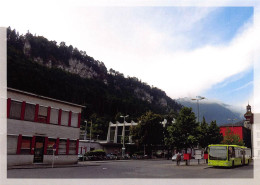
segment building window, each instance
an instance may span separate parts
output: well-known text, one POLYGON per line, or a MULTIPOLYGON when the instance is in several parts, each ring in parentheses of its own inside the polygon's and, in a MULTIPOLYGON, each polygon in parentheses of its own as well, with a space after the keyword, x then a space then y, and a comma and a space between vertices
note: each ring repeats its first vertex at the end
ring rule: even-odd
POLYGON ((35 105, 33 104, 26 103, 25 109, 25 113, 24 120, 29 121, 34 121, 35 115, 35 105))
POLYGON ((60 139, 59 143, 59 147, 58 154, 61 155, 65 155, 66 153, 66 148, 67 144, 66 146, 67 140, 61 139, 60 139))
POLYGON ((51 108, 50 119, 50 123, 54 124, 58 124, 58 122, 59 110, 54 108, 51 108))
POLYGON ((76 140, 70 140, 69 147, 69 154, 71 154, 75 155, 76 153, 76 140))
POLYGON ((47 107, 41 106, 39 106, 38 118, 37 121, 42 123, 46 123, 47 121, 47 107))
POLYGON ((22 102, 18 102, 18 101, 11 100, 10 116, 10 118, 15 119, 20 119, 21 117, 21 112, 22 102))
POLYGON ((71 127, 78 127, 78 113, 73 113, 72 111, 71 122, 71 127))
POLYGON ((115 127, 110 127, 110 141, 108 142, 114 142, 115 131, 115 127))
POLYGON ((14 136, 8 135, 7 138, 7 153, 8 155, 15 154, 16 154, 16 153, 17 148, 18 136, 14 136))
POLYGON ((69 118, 69 112, 67 111, 62 111, 61 118, 61 125, 68 126, 69 118))
POLYGON ((21 151, 20 154, 30 154, 31 150, 32 137, 31 139, 31 137, 27 137, 23 136, 22 139, 21 147, 21 151))
POLYGON ((47 151, 47 155, 53 155, 53 147, 56 143, 56 139, 54 139, 48 138, 47 151))

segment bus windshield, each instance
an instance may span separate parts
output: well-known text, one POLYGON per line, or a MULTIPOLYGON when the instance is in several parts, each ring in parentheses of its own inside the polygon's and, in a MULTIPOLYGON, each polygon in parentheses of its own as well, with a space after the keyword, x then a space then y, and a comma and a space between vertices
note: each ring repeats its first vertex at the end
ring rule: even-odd
POLYGON ((227 147, 225 146, 211 146, 209 149, 209 159, 212 160, 227 160, 227 147))

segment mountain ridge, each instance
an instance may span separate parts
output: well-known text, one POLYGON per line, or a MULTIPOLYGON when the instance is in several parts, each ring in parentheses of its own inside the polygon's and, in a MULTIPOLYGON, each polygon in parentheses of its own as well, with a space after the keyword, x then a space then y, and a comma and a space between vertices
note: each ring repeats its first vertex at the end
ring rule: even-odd
POLYGON ((79 104, 86 106, 82 113, 82 120, 96 120, 96 124, 97 130, 102 130, 102 133, 98 133, 101 139, 106 137, 107 129, 109 121, 115 121, 117 115, 128 114, 130 119, 137 121, 137 118, 148 111, 163 115, 167 115, 171 112, 178 112, 182 106, 168 96, 165 92, 155 87, 152 87, 135 77, 126 77, 121 73, 112 69, 107 70, 103 62, 101 62, 87 55, 86 52, 80 51, 72 46, 68 46, 62 41, 59 46, 55 41, 51 41, 41 36, 34 36, 28 32, 26 35, 20 35, 14 30, 8 27, 7 32, 7 86, 45 96, 57 99, 79 104))
MULTIPOLYGON (((216 120, 216 121, 219 126, 224 125, 242 121, 244 119, 241 113, 239 113, 230 109, 230 105, 226 104, 222 102, 211 102, 204 100, 199 102, 199 115, 200 115, 199 119, 202 120, 203 116, 204 116, 207 123, 209 123, 216 120)), ((197 118, 198 113, 197 102, 191 100, 187 98, 180 98, 177 100, 175 100, 184 106, 191 107, 197 118)))

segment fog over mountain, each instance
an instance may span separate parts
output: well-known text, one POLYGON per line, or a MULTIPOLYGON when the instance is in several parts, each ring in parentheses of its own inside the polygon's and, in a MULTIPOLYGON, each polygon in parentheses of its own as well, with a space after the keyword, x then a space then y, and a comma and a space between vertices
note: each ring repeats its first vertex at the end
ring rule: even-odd
MULTIPOLYGON (((209 123, 216 120, 216 121, 218 125, 222 125, 230 123, 235 123, 244 120, 242 112, 235 111, 235 109, 230 105, 228 105, 224 103, 219 102, 215 102, 205 99, 200 101, 199 102, 199 118, 200 122, 203 118, 203 115, 205 118, 207 123, 209 123)), ((198 106, 197 101, 192 101, 191 99, 187 98, 181 98, 176 101, 186 107, 191 107, 197 118, 198 112, 198 106)))

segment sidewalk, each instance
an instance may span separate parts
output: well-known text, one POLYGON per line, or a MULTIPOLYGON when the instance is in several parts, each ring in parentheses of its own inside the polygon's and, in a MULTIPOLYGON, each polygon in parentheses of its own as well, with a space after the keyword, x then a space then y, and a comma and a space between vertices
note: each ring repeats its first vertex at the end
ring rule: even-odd
MULTIPOLYGON (((43 164, 37 163, 39 164, 33 164, 23 165, 19 165, 9 166, 8 165, 7 170, 16 169, 26 169, 43 168, 52 168, 52 164, 43 164)), ((79 163, 77 164, 55 164, 54 163, 53 168, 58 168, 75 167, 79 167, 92 166, 96 166, 99 164, 83 163, 79 163)))
MULTIPOLYGON (((105 160, 103 161, 81 161, 76 164, 55 164, 54 163, 53 168, 59 168, 78 167, 95 166, 99 166, 103 163, 112 162, 129 162, 133 160, 111 160, 107 161, 105 160)), ((21 165, 9 166, 8 165, 7 170, 16 169, 25 169, 44 168, 52 168, 52 164, 37 163, 35 164, 21 165)), ((198 160, 192 159, 188 164, 188 166, 197 166, 208 165, 204 160, 200 160, 200 162, 198 165, 198 160)), ((144 159, 142 160, 149 161, 159 161, 163 159, 144 159)), ((167 160, 169 161, 169 165, 171 162, 172 164, 177 166, 177 165, 176 161, 167 160)), ((180 166, 186 166, 186 161, 181 161, 180 164, 180 166)), ((141 160, 143 159, 138 159, 141 160)), ((136 161, 135 159, 134 161, 136 161)))

